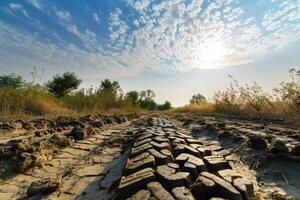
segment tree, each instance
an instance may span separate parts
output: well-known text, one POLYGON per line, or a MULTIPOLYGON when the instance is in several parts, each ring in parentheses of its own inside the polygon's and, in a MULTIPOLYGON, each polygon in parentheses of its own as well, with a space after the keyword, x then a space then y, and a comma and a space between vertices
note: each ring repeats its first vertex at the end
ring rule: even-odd
POLYGON ((14 88, 16 89, 24 86, 25 85, 25 81, 23 80, 21 76, 13 74, 9 74, 11 75, 6 75, 0 76, 0 87, 7 87, 14 88))
POLYGON ((152 90, 148 89, 145 91, 141 91, 139 97, 140 95, 139 99, 139 103, 140 101, 141 108, 149 110, 153 110, 156 109, 157 104, 156 104, 154 100, 155 94, 152 90))
POLYGON ((167 110, 171 109, 171 103, 169 101, 165 101, 165 103, 157 106, 157 109, 160 110, 167 110))
POLYGON ((200 94, 196 94, 198 95, 193 95, 191 101, 190 99, 190 104, 200 104, 207 103, 207 101, 206 97, 200 94))
POLYGON ((154 92, 150 89, 145 90, 147 91, 141 91, 140 94, 140 99, 141 101, 145 100, 149 100, 154 98, 156 96, 154 92))
POLYGON ((132 105, 136 105, 138 103, 139 97, 139 93, 136 91, 129 91, 128 93, 127 91, 125 98, 130 100, 132 103, 132 105))
POLYGON ((67 95, 73 90, 77 89, 81 82, 81 80, 74 74, 76 73, 67 72, 62 75, 63 76, 56 75, 52 78, 54 79, 50 81, 49 80, 47 84, 46 82, 46 87, 48 88, 49 92, 53 93, 57 98, 63 97, 67 95))
POLYGON ((114 95, 116 98, 119 92, 120 93, 122 92, 119 82, 115 81, 113 81, 113 82, 108 79, 103 80, 105 81, 101 81, 100 90, 101 91, 108 93, 110 93, 114 95))

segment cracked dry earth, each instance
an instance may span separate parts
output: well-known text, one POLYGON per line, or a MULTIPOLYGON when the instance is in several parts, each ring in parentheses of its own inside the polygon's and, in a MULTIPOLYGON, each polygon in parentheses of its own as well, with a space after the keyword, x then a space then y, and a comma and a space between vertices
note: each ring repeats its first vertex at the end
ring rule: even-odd
POLYGON ((297 154, 297 137, 290 141, 286 136, 275 142, 269 138, 258 136, 256 132, 251 129, 255 125, 242 124, 214 119, 205 119, 180 117, 172 118, 155 115, 127 121, 125 116, 88 116, 81 119, 59 119, 57 123, 45 122, 51 133, 40 136, 41 130, 33 136, 24 135, 15 139, 3 139, 1 144, 3 148, 1 155, 2 181, 0 187, 0 199, 121 199, 142 200, 153 199, 165 200, 172 199, 185 200, 194 199, 215 200, 230 199, 234 200, 269 199, 281 200, 296 199, 299 195, 299 162, 297 154), (39 148, 31 149, 25 144, 37 145, 35 138, 39 138, 39 148), (289 171, 279 173, 284 165, 289 171), (287 144, 285 149, 279 141, 283 140, 287 144), (277 174, 277 179, 272 176, 277 174))

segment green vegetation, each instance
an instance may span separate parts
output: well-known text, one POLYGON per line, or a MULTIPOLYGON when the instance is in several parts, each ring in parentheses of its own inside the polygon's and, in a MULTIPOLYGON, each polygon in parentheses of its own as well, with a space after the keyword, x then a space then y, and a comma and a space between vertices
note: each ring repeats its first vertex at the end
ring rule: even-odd
POLYGON ((81 82, 81 80, 77 78, 77 76, 73 73, 66 72, 61 76, 57 75, 53 77, 53 80, 47 82, 46 87, 48 88, 49 92, 53 93, 56 97, 60 98, 63 97, 67 95, 73 90, 77 89, 81 82))
POLYGON ((37 70, 35 68, 32 82, 25 82, 21 76, 17 76, 13 74, 0 76, 0 116, 23 115, 23 114, 30 115, 65 114, 84 113, 122 112, 135 112, 159 110, 166 110, 171 108, 171 104, 168 100, 163 105, 159 105, 154 101, 155 94, 152 90, 148 89, 144 91, 130 91, 124 94, 119 82, 106 79, 100 82, 99 87, 91 87, 87 89, 84 88, 78 89, 81 81, 74 73, 67 72, 62 75, 56 75, 42 86, 38 84, 35 84, 35 79, 37 70))
POLYGON ((5 87, 14 88, 14 89, 23 87, 25 85, 25 81, 23 80, 21 76, 18 76, 14 74, 9 74, 11 75, 6 75, 0 76, 0 87, 5 87))
POLYGON ((193 95, 191 101, 190 99, 190 104, 202 104, 207 103, 207 101, 206 97, 201 94, 196 94, 198 95, 193 95))
POLYGON ((162 111, 171 109, 171 103, 168 101, 164 102, 166 103, 157 106, 157 110, 161 110, 162 111))

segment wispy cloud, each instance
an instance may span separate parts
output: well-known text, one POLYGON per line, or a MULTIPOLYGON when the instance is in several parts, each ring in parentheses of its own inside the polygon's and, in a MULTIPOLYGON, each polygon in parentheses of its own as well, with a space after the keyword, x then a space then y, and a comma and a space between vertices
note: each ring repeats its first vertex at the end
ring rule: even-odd
POLYGON ((92 15, 94 20, 95 20, 99 25, 100 21, 99 17, 97 13, 93 13, 92 15))
POLYGON ((70 21, 71 19, 71 13, 68 11, 63 11, 55 10, 55 13, 57 17, 61 20, 66 21, 70 21))
POLYGON ((14 3, 10 3, 9 6, 10 9, 14 11, 19 11, 24 15, 27 17, 29 17, 29 16, 27 12, 22 6, 22 5, 14 3))
POLYGON ((36 8, 40 10, 42 10, 43 6, 42 5, 41 0, 26 0, 30 3, 36 8))

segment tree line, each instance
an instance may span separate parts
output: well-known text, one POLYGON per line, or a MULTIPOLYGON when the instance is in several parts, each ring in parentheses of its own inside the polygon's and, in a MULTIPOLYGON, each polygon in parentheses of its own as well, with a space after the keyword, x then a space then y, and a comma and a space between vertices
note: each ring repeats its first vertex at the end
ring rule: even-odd
POLYGON ((124 93, 118 81, 112 81, 108 79, 101 81, 99 87, 82 88, 78 89, 82 81, 75 73, 70 72, 66 72, 61 75, 57 74, 52 79, 41 85, 34 83, 34 81, 30 82, 24 80, 21 76, 13 74, 5 75, 0 76, 0 88, 9 88, 17 90, 28 88, 32 90, 41 90, 45 91, 57 99, 62 101, 67 107, 77 110, 102 109, 129 107, 133 109, 151 110, 167 110, 171 108, 171 103, 168 101, 162 104, 155 103, 155 93, 150 89, 142 91, 136 91, 134 90, 124 93))

